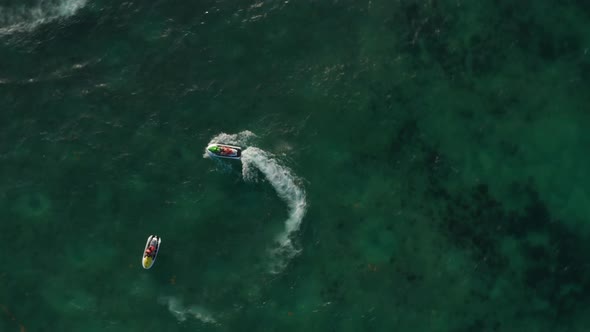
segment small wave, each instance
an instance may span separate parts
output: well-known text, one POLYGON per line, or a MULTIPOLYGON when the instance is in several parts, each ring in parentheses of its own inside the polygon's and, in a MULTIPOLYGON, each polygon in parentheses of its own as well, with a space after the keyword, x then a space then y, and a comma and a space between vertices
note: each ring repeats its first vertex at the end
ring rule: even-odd
POLYGON ((204 323, 217 324, 217 321, 210 312, 203 308, 199 306, 194 305, 187 307, 183 306, 182 302, 178 299, 174 297, 160 297, 160 303, 167 306, 168 310, 176 317, 178 321, 182 322, 186 321, 190 317, 197 319, 204 323))
POLYGON ((19 32, 24 32, 31 31, 41 25, 55 20, 61 18, 69 17, 73 15, 80 9, 86 5, 87 0, 39 0, 36 4, 29 6, 22 5, 15 7, 5 7, 0 5, 0 35, 4 35, 19 32))

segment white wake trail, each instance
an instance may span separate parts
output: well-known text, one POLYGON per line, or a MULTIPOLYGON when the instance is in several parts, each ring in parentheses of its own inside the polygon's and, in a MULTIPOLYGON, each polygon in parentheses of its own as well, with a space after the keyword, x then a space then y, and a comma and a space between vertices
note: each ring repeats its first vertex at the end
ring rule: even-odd
POLYGON ((178 321, 183 322, 187 320, 187 318, 191 317, 199 320, 204 323, 217 324, 217 321, 209 311, 202 307, 194 305, 185 307, 180 300, 174 297, 161 297, 159 301, 161 304, 166 305, 169 311, 176 317, 178 321))
POLYGON ((242 173, 245 180, 255 180, 255 169, 259 170, 273 187, 279 196, 287 205, 289 209, 289 216, 285 222, 285 230, 276 237, 276 247, 272 249, 272 254, 274 258, 271 268, 271 272, 278 273, 282 271, 287 264, 289 260, 296 256, 300 251, 292 241, 292 237, 299 229, 307 209, 306 197, 304 189, 297 184, 298 180, 293 174, 290 169, 279 164, 271 154, 255 147, 250 147, 242 152, 242 173))
MULTIPOLYGON (((243 148, 241 160, 242 164, 242 175, 245 181, 256 181, 257 171, 261 172, 274 189, 278 195, 287 205, 289 213, 284 230, 277 236, 275 245, 271 250, 272 259, 270 269, 271 273, 280 273, 287 265, 290 259, 296 256, 300 251, 293 241, 293 237, 300 227, 306 212, 307 207, 305 190, 299 185, 300 181, 288 167, 281 165, 276 157, 270 153, 253 146, 247 147, 257 135, 249 131, 243 131, 237 134, 231 134, 221 133, 210 140, 209 144, 221 143, 239 146, 243 148)), ((229 165, 220 160, 214 158, 220 165, 229 165)), ((204 157, 210 158, 205 151, 204 157)))

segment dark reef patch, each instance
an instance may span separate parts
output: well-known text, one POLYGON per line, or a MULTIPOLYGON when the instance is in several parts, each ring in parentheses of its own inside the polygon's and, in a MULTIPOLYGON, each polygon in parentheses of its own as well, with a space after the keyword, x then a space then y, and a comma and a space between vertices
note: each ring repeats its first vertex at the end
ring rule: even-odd
MULTIPOLYGON (((469 251, 481 262, 485 272, 490 275, 502 275, 514 268, 508 264, 511 255, 520 255, 526 259, 525 271, 513 271, 515 275, 524 275, 523 284, 527 287, 527 291, 539 300, 549 303, 556 318, 563 318, 567 315, 575 312, 580 302, 587 301, 590 297, 590 267, 584 254, 590 249, 587 242, 558 221, 552 218, 548 209, 530 183, 523 186, 528 202, 521 211, 510 211, 503 207, 502 202, 491 196, 486 184, 481 184, 460 195, 449 194, 450 199, 444 209, 444 226, 449 237, 457 246, 469 251), (501 248, 502 242, 507 239, 514 239, 519 242, 516 251, 507 255, 501 248), (544 240, 540 242, 531 240, 532 236, 541 236, 544 240)), ((514 285, 521 284, 515 278, 514 285)))

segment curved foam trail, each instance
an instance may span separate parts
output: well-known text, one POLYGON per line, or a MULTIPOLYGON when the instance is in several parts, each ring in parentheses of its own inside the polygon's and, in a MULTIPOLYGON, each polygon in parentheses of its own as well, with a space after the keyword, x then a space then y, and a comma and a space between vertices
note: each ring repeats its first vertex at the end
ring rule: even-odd
POLYGON ((39 0, 36 4, 31 6, 5 7, 0 5, 0 35, 4 35, 19 32, 31 31, 41 25, 52 21, 61 18, 69 17, 73 15, 80 9, 86 5, 87 0, 55 0, 51 1, 45 0, 39 0))
POLYGON ((292 173, 290 169, 279 164, 271 154, 255 147, 249 147, 242 152, 242 173, 245 180, 256 180, 256 173, 255 168, 259 170, 273 187, 279 196, 288 206, 290 211, 288 219, 285 222, 285 229, 276 239, 278 247, 272 249, 272 253, 275 258, 271 267, 271 273, 278 273, 282 271, 287 264, 289 260, 298 254, 300 250, 296 248, 291 238, 293 234, 299 230, 303 218, 306 212, 306 199, 305 190, 296 184, 297 179, 292 173))
POLYGON ((205 309, 199 306, 194 305, 187 307, 183 306, 181 301, 174 297, 160 297, 160 303, 167 306, 168 310, 176 317, 178 321, 182 322, 186 321, 190 317, 197 319, 205 323, 213 324, 217 324, 217 320, 212 316, 212 314, 205 309))

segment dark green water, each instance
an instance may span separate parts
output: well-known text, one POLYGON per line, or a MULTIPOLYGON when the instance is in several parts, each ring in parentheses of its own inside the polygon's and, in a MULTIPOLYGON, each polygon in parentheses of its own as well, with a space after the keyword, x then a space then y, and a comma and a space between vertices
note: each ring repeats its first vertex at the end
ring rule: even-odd
POLYGON ((590 117, 590 7, 585 1, 308 1, 204 1, 4 0, 0 6, 0 245, 0 331, 588 331, 590 299, 590 160, 588 156, 590 117), (240 161, 220 162, 202 157, 206 145, 219 133, 249 133, 256 135, 237 142, 249 147, 245 179, 240 161), (163 240, 156 264, 150 271, 140 267, 141 252, 148 234, 159 234, 163 240), (289 228, 293 248, 273 253, 276 239, 289 228))

